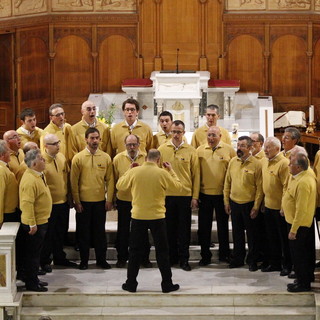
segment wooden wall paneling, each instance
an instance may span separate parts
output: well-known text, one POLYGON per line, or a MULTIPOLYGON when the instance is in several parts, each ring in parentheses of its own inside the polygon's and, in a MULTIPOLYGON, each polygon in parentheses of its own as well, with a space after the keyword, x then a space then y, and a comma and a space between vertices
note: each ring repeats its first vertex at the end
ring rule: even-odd
POLYGON ((250 35, 241 35, 236 37, 229 43, 227 59, 227 75, 228 79, 240 79, 240 91, 245 92, 245 91, 252 92, 263 92, 263 86, 264 64, 263 53, 264 51, 262 43, 256 38, 250 35))
POLYGON ((97 46, 98 48, 97 39, 97 26, 95 25, 93 26, 92 27, 92 49, 91 54, 93 62, 93 66, 92 81, 93 88, 92 92, 98 92, 98 67, 97 63, 98 55, 98 51, 97 46))
POLYGON ((265 29, 264 40, 265 38, 264 47, 264 68, 263 87, 263 94, 265 95, 269 95, 269 74, 270 66, 269 68, 270 56, 270 26, 267 22, 267 24, 265 24, 265 29))
POLYGON ((66 112, 68 121, 72 124, 76 123, 81 118, 80 113, 80 107, 82 102, 86 100, 88 96, 93 90, 93 80, 92 82, 93 67, 91 43, 91 28, 83 28, 78 30, 77 35, 73 34, 73 29, 66 28, 64 31, 55 29, 55 40, 57 41, 55 45, 54 74, 54 101, 63 104, 66 112), (67 35, 59 37, 62 33, 67 35), (84 34, 84 37, 79 35, 84 34))
POLYGON ((200 5, 199 1, 189 0, 162 0, 162 4, 161 8, 162 12, 161 20, 162 24, 161 50, 161 54, 163 61, 163 69, 172 70, 176 70, 176 58, 177 48, 179 48, 179 70, 199 70, 199 59, 201 51, 200 45, 201 46, 199 37, 200 33, 199 25, 200 13, 200 5))
POLYGON ((103 40, 99 47, 99 74, 100 92, 121 92, 121 81, 127 78, 132 78, 136 77, 136 57, 133 43, 127 38, 121 35, 113 35, 103 40))
POLYGON ((21 92, 21 110, 27 107, 35 110, 37 117, 37 124, 40 128, 46 126, 48 122, 48 109, 50 102, 50 77, 49 72, 50 68, 49 63, 49 52, 48 43, 49 39, 47 26, 44 27, 34 28, 23 30, 22 29, 20 37, 21 75, 20 86, 21 92))
POLYGON ((307 89, 308 105, 310 105, 312 100, 312 62, 313 48, 312 37, 313 31, 313 27, 311 22, 308 23, 308 28, 307 47, 307 52, 306 52, 308 60, 308 77, 307 81, 308 81, 307 85, 307 89))
POLYGON ((307 47, 306 41, 295 35, 284 35, 280 37, 273 43, 271 51, 272 58, 271 59, 271 85, 272 95, 280 97, 307 97, 308 60, 306 55, 307 47))
POLYGON ((198 0, 200 1, 201 9, 201 13, 199 21, 201 33, 200 34, 200 40, 201 38, 200 45, 200 53, 199 66, 199 70, 204 71, 206 71, 208 67, 207 59, 206 55, 207 47, 206 49, 207 39, 207 0, 198 0))
POLYGON ((0 99, 0 138, 6 130, 15 129, 15 116, 14 93, 14 66, 13 62, 14 56, 14 37, 13 33, 8 33, 6 34, 0 34, 0 99))
POLYGON ((313 46, 312 67, 312 103, 310 103, 316 105, 315 110, 315 118, 319 123, 320 119, 320 65, 320 25, 314 25, 313 28, 313 46))

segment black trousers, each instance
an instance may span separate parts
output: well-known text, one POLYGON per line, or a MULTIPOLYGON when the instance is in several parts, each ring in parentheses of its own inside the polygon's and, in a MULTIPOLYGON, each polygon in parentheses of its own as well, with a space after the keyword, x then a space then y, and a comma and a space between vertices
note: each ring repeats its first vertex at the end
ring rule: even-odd
POLYGON ((48 229, 46 235, 41 253, 40 264, 42 265, 51 264, 52 260, 56 263, 63 263, 66 259, 66 255, 63 249, 65 234, 65 230, 67 229, 69 218, 69 207, 68 203, 63 203, 61 204, 53 204, 51 213, 50 217, 48 221, 48 229))
POLYGON ((157 263, 162 277, 162 284, 172 284, 172 275, 169 258, 169 253, 166 229, 166 223, 165 219, 147 220, 142 220, 132 219, 131 224, 130 240, 129 255, 129 259, 127 273, 127 284, 132 287, 136 287, 137 283, 136 279, 138 275, 141 262, 144 255, 145 239, 145 233, 150 229, 153 239, 155 247, 157 263))
POLYGON ((228 225, 229 215, 227 215, 224 208, 223 195, 208 195, 200 193, 199 197, 198 230, 198 235, 199 243, 201 247, 201 257, 205 260, 210 260, 212 255, 210 250, 211 240, 211 236, 213 217, 213 211, 215 211, 216 220, 217 224, 218 240, 219 244, 219 259, 224 259, 229 256, 230 251, 229 244, 229 229, 228 225))
POLYGON ((250 264, 258 262, 258 255, 257 228, 256 219, 251 219, 250 214, 252 207, 253 209, 254 202, 251 202, 243 204, 239 204, 230 200, 231 213, 232 223, 232 230, 234 247, 233 252, 233 262, 239 264, 243 264, 245 260, 246 255, 245 242, 245 234, 246 232, 248 247, 248 254, 246 259, 246 263, 250 264))
MULTIPOLYGON (((311 227, 299 227, 296 236, 296 240, 289 240, 289 243, 291 251, 293 262, 298 283, 305 287, 309 287, 314 278, 315 258, 315 242, 314 223, 312 223, 311 227)), ((290 231, 292 225, 288 224, 288 234, 290 231)))
POLYGON ((269 264, 275 267, 279 267, 284 268, 291 270, 292 268, 292 262, 290 250, 288 237, 287 224, 284 217, 280 215, 280 210, 276 210, 270 209, 266 207, 265 209, 264 218, 266 229, 268 241, 268 258, 269 264))
MULTIPOLYGON (((117 199, 118 220, 117 231, 117 235, 116 242, 115 246, 117 250, 117 259, 120 261, 127 261, 129 256, 129 250, 128 252, 129 244, 130 226, 131 218, 131 214, 132 204, 128 201, 124 201, 117 199)), ((144 262, 149 260, 150 246, 148 235, 148 229, 145 233, 144 248, 144 254, 142 260, 144 262)))
POLYGON ((191 233, 191 196, 167 196, 165 201, 166 211, 166 217, 167 231, 169 247, 169 255, 171 263, 184 262, 189 260, 189 249, 191 233))
POLYGON ((105 207, 105 201, 93 202, 85 202, 81 202, 84 210, 80 213, 76 212, 76 221, 81 262, 87 263, 89 259, 89 253, 91 242, 95 250, 97 264, 106 260, 106 255, 107 245, 105 233, 106 212, 105 207))
MULTIPOLYGON (((24 246, 25 238, 24 240, 25 234, 22 228, 22 225, 20 224, 16 237, 15 243, 15 247, 16 253, 15 251, 16 261, 16 268, 18 275, 18 276, 22 275, 24 268, 24 246)), ((15 212, 11 213, 4 213, 3 220, 3 222, 17 222, 21 223, 21 211, 17 208, 15 212)))
POLYGON ((24 252, 24 265, 25 269, 24 272, 26 287, 32 287, 37 286, 39 281, 37 274, 39 269, 40 263, 40 255, 43 244, 48 226, 48 223, 40 225, 37 225, 37 232, 33 235, 29 235, 30 228, 28 225, 22 224, 22 228, 25 235, 24 252))

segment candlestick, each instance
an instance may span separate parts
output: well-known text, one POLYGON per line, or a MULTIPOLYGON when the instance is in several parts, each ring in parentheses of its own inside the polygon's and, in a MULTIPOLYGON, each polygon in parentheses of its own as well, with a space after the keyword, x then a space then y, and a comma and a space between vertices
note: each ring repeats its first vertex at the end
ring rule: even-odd
POLYGON ((310 105, 309 110, 309 123, 313 123, 314 121, 314 105, 310 105))

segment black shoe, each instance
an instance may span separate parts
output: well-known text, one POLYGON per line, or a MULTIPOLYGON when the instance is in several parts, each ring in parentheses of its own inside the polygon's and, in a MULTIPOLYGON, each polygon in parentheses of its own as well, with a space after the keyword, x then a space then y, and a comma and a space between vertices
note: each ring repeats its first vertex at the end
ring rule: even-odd
POLYGON ((187 261, 185 262, 181 262, 180 264, 180 268, 185 271, 191 271, 191 268, 188 262, 187 261))
POLYGON ((61 266, 73 268, 77 268, 79 267, 77 263, 70 261, 66 259, 67 260, 63 261, 54 262, 55 267, 56 266, 61 266))
POLYGON ((254 272, 258 270, 258 267, 256 263, 253 263, 249 265, 249 271, 254 272))
POLYGON ((122 289, 129 292, 136 292, 136 287, 138 286, 132 287, 127 284, 127 283, 123 283, 125 284, 122 284, 122 289))
POLYGON ((287 287, 287 291, 290 292, 294 293, 299 292, 306 292, 311 291, 311 289, 310 285, 308 286, 304 286, 300 284, 296 283, 298 284, 294 284, 291 286, 287 287))
POLYGON ((26 290, 28 291, 41 292, 47 292, 48 290, 49 289, 43 286, 37 285, 35 286, 26 286, 26 290))
POLYGON ((179 290, 180 287, 179 284, 172 284, 168 285, 162 285, 162 291, 163 293, 167 293, 179 290))
POLYGON ((239 268, 245 265, 242 263, 230 262, 229 267, 230 269, 235 268, 239 268))
POLYGON ((41 270, 42 270, 47 273, 51 273, 52 271, 52 267, 48 264, 44 264, 46 265, 41 265, 41 270))
POLYGON ((280 273, 280 276, 288 276, 290 274, 290 270, 286 268, 283 268, 280 273))
POLYGON ((199 266, 206 266, 211 264, 211 259, 201 259, 199 262, 199 266))
POLYGON ((118 260, 116 263, 116 267, 119 268, 125 268, 126 266, 126 261, 118 260))
POLYGON ((82 270, 87 270, 88 268, 88 263, 84 262, 80 262, 79 269, 82 270))
POLYGON ((292 287, 298 284, 298 282, 296 278, 293 283, 291 283, 287 284, 287 288, 292 287))
POLYGON ((151 260, 148 260, 141 263, 141 265, 142 267, 147 268, 152 268, 153 266, 153 264, 149 261, 151 260))
POLYGON ((48 282, 43 281, 39 280, 38 285, 41 286, 45 287, 48 286, 48 282))
POLYGON ((106 261, 100 261, 102 262, 98 262, 97 261, 96 266, 103 268, 101 269, 107 269, 105 270, 110 269, 111 269, 111 265, 106 261))
POLYGON ((261 272, 276 272, 281 271, 281 268, 279 267, 275 267, 271 265, 266 266, 268 267, 262 268, 261 267, 261 272))
POLYGON ((43 270, 39 269, 37 273, 38 276, 46 275, 46 272, 43 270))
POLYGON ((291 274, 289 271, 288 278, 291 279, 296 279, 297 277, 294 271, 291 271, 291 274))
POLYGON ((226 257, 219 257, 219 261, 222 262, 230 263, 230 259, 229 256, 224 256, 226 257))

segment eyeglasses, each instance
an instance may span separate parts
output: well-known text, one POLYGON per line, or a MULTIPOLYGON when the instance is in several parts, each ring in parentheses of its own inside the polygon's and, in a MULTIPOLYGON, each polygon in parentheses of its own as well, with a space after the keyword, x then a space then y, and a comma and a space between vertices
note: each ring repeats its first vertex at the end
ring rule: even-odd
POLYGON ((20 137, 17 135, 15 135, 7 139, 10 140, 18 139, 20 137))
POLYGON ((65 112, 60 112, 62 113, 58 113, 54 115, 51 115, 57 117, 58 117, 66 115, 65 114, 65 112))
POLYGON ((60 139, 59 141, 51 143, 46 143, 46 145, 58 146, 61 142, 60 139))
POLYGON ((132 111, 130 112, 135 112, 136 110, 136 108, 125 108, 124 111, 128 112, 132 111))
POLYGON ((126 147, 135 147, 139 145, 138 143, 130 143, 126 144, 126 147))

